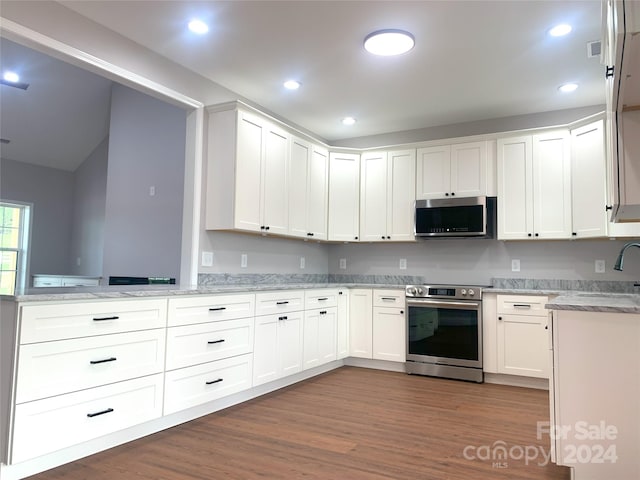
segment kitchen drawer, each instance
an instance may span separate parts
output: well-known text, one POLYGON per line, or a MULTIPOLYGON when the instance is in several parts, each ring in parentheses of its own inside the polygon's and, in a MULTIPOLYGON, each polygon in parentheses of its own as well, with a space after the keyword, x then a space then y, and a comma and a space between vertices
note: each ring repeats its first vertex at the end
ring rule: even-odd
POLYGON ((253 350, 254 318, 243 319, 222 321, 168 328, 167 337, 167 352, 166 369, 171 370, 249 353, 253 350))
POLYGON ((164 370, 164 361, 166 329, 149 330, 34 344, 20 346, 18 366, 16 404, 98 386, 161 372, 164 370))
POLYGON ((16 405, 11 463, 17 463, 77 444, 160 417, 162 413, 163 385, 163 374, 159 374, 36 401, 16 405))
POLYGON ((405 308, 405 290, 385 289, 373 289, 373 307, 392 307, 405 308))
POLYGON ((33 276, 33 287, 58 287, 62 286, 62 277, 58 276, 33 276))
POLYGON ((548 301, 548 296, 522 295, 497 295, 497 314, 504 314, 525 315, 534 316, 548 316, 548 310, 544 308, 548 301))
POLYGON ((278 291, 274 292, 256 293, 256 316, 298 311, 304 310, 304 291, 278 291))
POLYGON ((166 415, 227 396, 244 390, 251 387, 252 373, 252 353, 240 356, 176 370, 165 373, 164 415, 166 415))
POLYGON ((176 326, 203 323, 214 321, 253 317, 255 310, 255 294, 240 294, 238 295, 211 295, 183 298, 173 298, 169 299, 168 308, 168 326, 176 326))
POLYGON ((305 298, 305 310, 321 308, 328 308, 337 306, 338 290, 334 289, 321 289, 317 290, 307 290, 304 292, 305 298))
POLYGON ((136 299, 134 300, 110 300, 91 302, 51 304, 41 305, 25 305, 21 307, 21 322, 20 343, 24 344, 115 333, 166 327, 166 299, 136 299))

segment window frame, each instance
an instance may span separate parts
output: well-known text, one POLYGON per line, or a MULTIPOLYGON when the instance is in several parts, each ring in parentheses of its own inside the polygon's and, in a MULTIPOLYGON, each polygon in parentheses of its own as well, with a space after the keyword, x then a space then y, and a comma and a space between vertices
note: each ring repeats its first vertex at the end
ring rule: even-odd
POLYGON ((0 199, 0 206, 18 208, 20 211, 18 248, 8 248, 0 246, 0 252, 8 251, 9 252, 17 252, 16 271, 14 291, 8 295, 14 295, 18 292, 23 291, 27 288, 28 284, 30 261, 30 252, 33 210, 33 203, 10 200, 0 199))

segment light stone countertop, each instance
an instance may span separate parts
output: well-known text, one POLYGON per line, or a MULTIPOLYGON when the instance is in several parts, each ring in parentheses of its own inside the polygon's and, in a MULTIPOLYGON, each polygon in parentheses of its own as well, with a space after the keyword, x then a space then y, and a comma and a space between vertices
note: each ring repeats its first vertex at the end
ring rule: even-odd
POLYGON ((210 286, 150 285, 83 287, 31 288, 14 296, 2 296, 2 299, 20 302, 35 302, 81 300, 141 298, 147 297, 222 294, 274 291, 281 290, 302 290, 328 288, 366 288, 389 289, 400 289, 404 291, 405 285, 375 284, 320 283, 286 284, 276 284, 222 285, 210 286))
POLYGON ((545 308, 553 310, 567 310, 593 312, 625 313, 640 314, 640 294, 618 294, 612 293, 608 294, 598 293, 573 293, 559 296, 547 303, 545 308))

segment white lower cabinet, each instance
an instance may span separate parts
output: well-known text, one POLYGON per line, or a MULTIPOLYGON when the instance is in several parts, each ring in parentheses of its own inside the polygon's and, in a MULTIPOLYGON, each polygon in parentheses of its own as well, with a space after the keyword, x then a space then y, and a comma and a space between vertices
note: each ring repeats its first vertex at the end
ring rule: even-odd
POLYGON ((164 415, 169 414, 224 397, 242 391, 251 387, 251 381, 253 357, 251 353, 171 371, 165 374, 164 415))
POLYGON ((303 311, 296 312, 287 312, 269 315, 256 316, 255 323, 253 387, 282 377, 302 371, 303 311))
POLYGON ((157 374, 72 393, 20 404, 15 407, 13 445, 10 463, 17 463, 68 447, 160 417, 162 413, 163 385, 163 374, 157 374))
POLYGON ((337 305, 337 359, 342 359, 349 356, 349 290, 338 290, 337 305))
POLYGON ((549 315, 544 306, 548 301, 548 296, 527 296, 497 295, 497 323, 496 327, 497 341, 497 373, 542 378, 549 378, 549 315))
POLYGON ((337 306, 324 309, 317 309, 306 311, 304 316, 303 339, 303 369, 309 369, 337 359, 337 306))
POLYGON ((372 344, 372 359, 400 362, 406 362, 406 322, 403 308, 391 307, 373 307, 372 344))
POLYGON ((371 289, 352 289, 349 293, 349 334, 350 356, 355 357, 372 359, 372 319, 373 295, 371 289))

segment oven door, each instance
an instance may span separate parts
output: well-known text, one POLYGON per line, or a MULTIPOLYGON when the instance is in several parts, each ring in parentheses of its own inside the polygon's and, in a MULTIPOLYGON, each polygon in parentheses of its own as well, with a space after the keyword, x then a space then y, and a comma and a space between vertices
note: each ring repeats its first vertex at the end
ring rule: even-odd
POLYGON ((411 361, 446 365, 482 368, 482 313, 481 302, 407 298, 407 361, 411 361))

